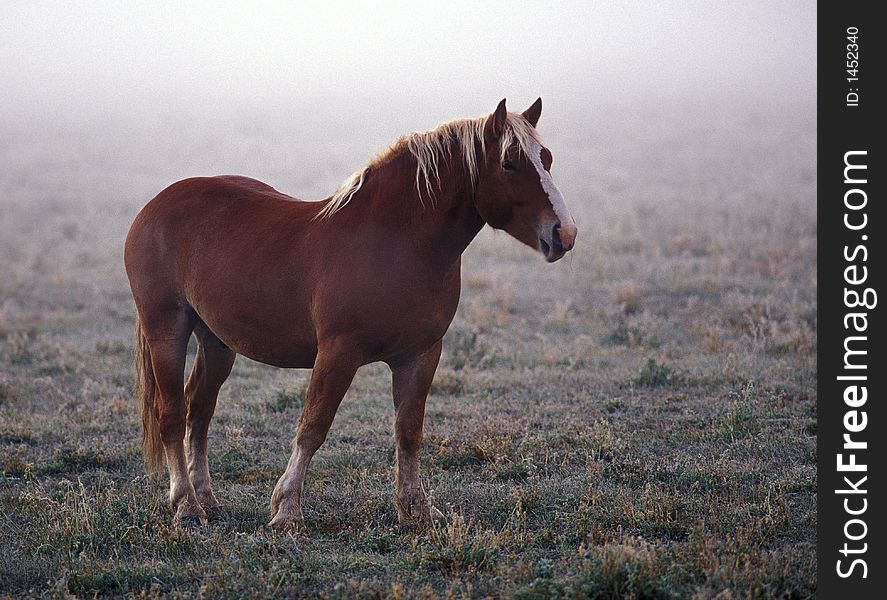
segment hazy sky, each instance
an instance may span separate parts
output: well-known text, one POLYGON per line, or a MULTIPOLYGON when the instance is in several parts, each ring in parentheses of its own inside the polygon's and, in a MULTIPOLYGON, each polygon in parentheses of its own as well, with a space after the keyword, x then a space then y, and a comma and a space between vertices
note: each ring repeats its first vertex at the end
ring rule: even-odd
POLYGON ((728 94, 771 96, 815 93, 815 2, 780 1, 598 2, 321 2, 215 2, 0 2, 0 107, 9 118, 65 119, 80 112, 166 111, 297 106, 310 102, 400 108, 418 102, 441 108, 441 115, 476 114, 500 97, 509 96, 528 103, 538 95, 576 104, 586 100, 676 97, 698 98, 728 94))

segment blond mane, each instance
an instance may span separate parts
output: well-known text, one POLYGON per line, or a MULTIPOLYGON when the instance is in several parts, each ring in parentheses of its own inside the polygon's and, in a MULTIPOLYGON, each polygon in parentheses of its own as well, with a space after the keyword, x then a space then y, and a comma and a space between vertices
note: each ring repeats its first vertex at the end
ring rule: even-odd
MULTIPOLYGON (((454 145, 459 147, 467 169, 472 192, 477 185, 478 167, 476 147, 480 147, 481 155, 485 154, 484 128, 491 115, 477 118, 451 120, 425 132, 414 132, 400 138, 385 150, 354 173, 339 187, 315 218, 330 217, 347 205, 361 188, 370 169, 385 163, 400 152, 407 150, 417 162, 415 181, 420 201, 424 207, 423 192, 433 203, 434 197, 433 185, 440 183, 439 168, 442 161, 452 158, 454 145)), ((507 112, 505 130, 499 141, 500 160, 504 161, 508 149, 515 145, 527 155, 533 143, 543 144, 536 130, 521 114, 507 112)))

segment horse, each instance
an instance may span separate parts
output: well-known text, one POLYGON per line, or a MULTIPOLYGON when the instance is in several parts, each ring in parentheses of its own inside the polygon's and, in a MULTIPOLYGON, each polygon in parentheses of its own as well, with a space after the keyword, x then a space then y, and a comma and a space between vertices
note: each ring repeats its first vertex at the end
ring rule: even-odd
POLYGON ((324 441, 342 399, 359 367, 372 362, 386 362, 392 373, 396 466, 394 502, 400 522, 424 527, 443 515, 429 503, 421 481, 419 462, 426 399, 440 358, 443 338, 456 312, 461 290, 461 255, 486 223, 540 252, 548 262, 557 261, 573 248, 578 229, 550 175, 552 157, 536 130, 542 107, 541 98, 520 114, 508 112, 504 98, 493 112, 480 118, 452 120, 428 131, 405 135, 351 176, 332 196, 320 201, 300 201, 254 179, 238 176, 196 177, 171 184, 145 205, 132 222, 125 243, 124 261, 136 309, 135 340, 136 399, 141 409, 143 454, 148 472, 162 472, 164 460, 169 474, 169 504, 176 522, 208 523, 205 508, 218 506, 208 468, 207 433, 221 387, 231 371, 237 354, 282 368, 313 368, 287 466, 272 492, 270 526, 287 528, 303 524, 303 484, 310 461, 324 441), (193 333, 199 343, 190 376, 184 380, 187 345, 193 333))

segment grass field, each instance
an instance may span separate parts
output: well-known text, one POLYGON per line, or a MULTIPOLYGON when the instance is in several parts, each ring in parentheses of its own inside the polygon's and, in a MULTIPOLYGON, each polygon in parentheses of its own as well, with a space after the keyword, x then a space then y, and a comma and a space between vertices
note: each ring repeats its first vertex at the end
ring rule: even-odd
POLYGON ((222 507, 210 512, 209 527, 177 529, 164 502, 166 482, 143 475, 130 365, 133 307, 122 265, 122 242, 133 215, 164 185, 188 175, 232 172, 256 176, 296 196, 323 197, 365 158, 406 129, 354 129, 305 133, 298 124, 180 119, 51 127, 27 122, 3 124, 0 139, 0 551, 0 596, 128 595, 237 596, 610 598, 811 597, 815 594, 816 391, 815 116, 811 106, 680 106, 589 116, 559 115, 555 106, 539 125, 555 157, 554 174, 581 228, 574 255, 552 266, 506 235, 484 231, 465 254, 462 300, 428 404, 422 462, 427 486, 449 524, 426 533, 400 529, 393 504, 393 443, 389 372, 380 364, 361 369, 307 475, 304 532, 283 533, 266 529, 271 488, 284 468, 309 372, 277 370, 240 357, 224 389, 210 432, 210 466, 222 507))

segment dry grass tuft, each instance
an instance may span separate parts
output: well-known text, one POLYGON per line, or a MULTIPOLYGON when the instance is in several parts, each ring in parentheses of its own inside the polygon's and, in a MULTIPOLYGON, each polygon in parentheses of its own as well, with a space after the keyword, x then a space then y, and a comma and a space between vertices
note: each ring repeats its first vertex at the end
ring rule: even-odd
POLYGON ((646 293, 644 287, 637 282, 624 281, 616 284, 613 289, 613 295, 614 301, 620 308, 625 315, 631 315, 638 312, 642 309, 646 293))

